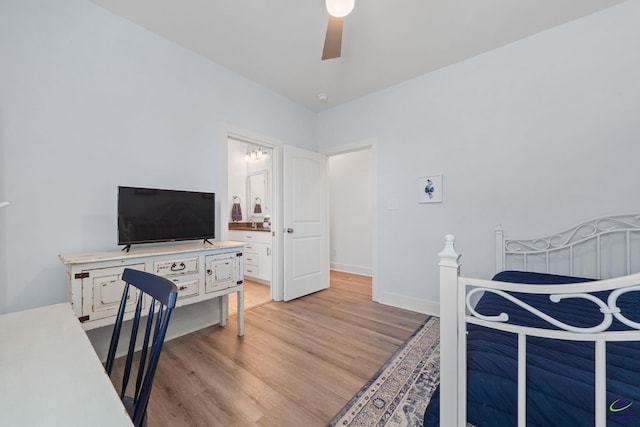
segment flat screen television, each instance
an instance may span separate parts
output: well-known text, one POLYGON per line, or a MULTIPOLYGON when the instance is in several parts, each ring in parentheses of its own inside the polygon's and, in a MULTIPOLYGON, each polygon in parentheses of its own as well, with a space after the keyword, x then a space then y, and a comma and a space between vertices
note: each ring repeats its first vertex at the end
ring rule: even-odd
POLYGON ((117 210, 118 220, 118 245, 125 245, 127 250, 133 244, 192 240, 206 240, 215 238, 215 193, 146 188, 119 186, 117 210))

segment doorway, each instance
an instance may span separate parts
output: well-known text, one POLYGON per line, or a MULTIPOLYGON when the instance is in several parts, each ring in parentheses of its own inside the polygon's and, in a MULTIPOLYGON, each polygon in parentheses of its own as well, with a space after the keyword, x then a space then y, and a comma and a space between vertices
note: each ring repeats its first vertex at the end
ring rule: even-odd
POLYGON ((377 301, 377 224, 376 151, 375 141, 356 146, 347 147, 328 154, 329 172, 330 226, 330 270, 372 277, 372 300, 377 301))
MULTIPOLYGON (((247 131, 228 127, 224 130, 225 139, 240 141, 226 143, 227 154, 224 158, 227 162, 221 181, 227 183, 227 195, 221 202, 221 225, 223 229, 220 235, 223 240, 228 240, 229 232, 225 219, 231 217, 235 188, 241 193, 241 184, 231 184, 232 180, 237 179, 230 176, 234 168, 247 169, 244 165, 245 156, 232 156, 231 152, 236 151, 233 144, 240 143, 240 152, 252 151, 251 147, 272 148, 271 169, 269 175, 272 198, 272 245, 272 264, 271 299, 277 301, 284 299, 286 269, 284 264, 301 267, 296 263, 283 263, 283 248, 287 247, 284 236, 290 237, 290 228, 294 234, 298 234, 300 228, 284 224, 284 205, 291 207, 292 203, 283 203, 284 198, 291 201, 291 197, 285 197, 283 170, 308 172, 308 163, 303 167, 285 167, 291 153, 300 152, 302 157, 313 154, 313 152, 292 147, 285 146, 279 141, 247 131), (290 154, 285 156, 288 148, 290 154)), ((376 184, 377 170, 377 141, 370 139, 348 146, 340 147, 324 154, 316 153, 321 156, 336 157, 358 152, 367 158, 360 157, 358 164, 367 168, 365 172, 359 173, 357 167, 350 165, 351 177, 345 178, 346 182, 359 181, 358 187, 352 190, 353 194, 362 193, 362 188, 366 188, 364 199, 357 203, 350 215, 355 215, 358 224, 370 224, 363 227, 370 232, 364 237, 356 240, 361 246, 355 251, 340 244, 329 247, 330 240, 329 225, 326 226, 326 244, 320 252, 326 254, 326 265, 323 269, 328 276, 331 263, 334 268, 343 270, 347 269, 355 274, 371 276, 373 301, 378 301, 377 261, 378 257, 377 212, 377 188, 376 184), (355 253, 365 254, 364 261, 342 261, 342 255, 355 253), (335 256, 331 257, 330 252, 333 247, 335 256), (356 179, 364 176, 364 180, 356 179)), ((310 197, 317 197, 320 191, 303 191, 310 197)), ((299 176, 288 182, 301 182, 299 176)), ((246 201, 240 201, 241 206, 246 206, 246 201)), ((338 218, 347 218, 342 213, 338 218)), ((298 273, 305 270, 297 267, 298 273)), ((310 209, 313 213, 321 209, 310 209)), ((327 187, 329 187, 327 166, 327 187)), ((328 219, 329 213, 328 208, 326 214, 328 219)))
MULTIPOLYGON (((225 227, 222 237, 227 236, 228 240, 245 242, 244 270, 245 282, 245 307, 249 308, 263 304, 276 298, 274 287, 276 270, 274 266, 276 258, 275 253, 276 244, 272 227, 271 217, 277 212, 274 194, 274 177, 275 151, 274 147, 259 140, 232 135, 227 135, 227 204, 222 213, 221 227, 225 227)), ((235 303, 230 301, 230 312, 235 303)))

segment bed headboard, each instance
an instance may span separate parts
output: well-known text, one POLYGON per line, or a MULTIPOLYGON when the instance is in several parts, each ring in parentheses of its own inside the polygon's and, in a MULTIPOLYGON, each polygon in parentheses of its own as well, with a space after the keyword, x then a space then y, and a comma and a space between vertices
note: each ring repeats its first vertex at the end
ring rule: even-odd
POLYGON ((640 272, 640 213, 634 213, 603 217, 584 222, 562 232, 531 239, 517 239, 505 238, 501 225, 496 230, 496 273, 507 270, 533 271, 537 272, 603 279, 622 276, 640 272))

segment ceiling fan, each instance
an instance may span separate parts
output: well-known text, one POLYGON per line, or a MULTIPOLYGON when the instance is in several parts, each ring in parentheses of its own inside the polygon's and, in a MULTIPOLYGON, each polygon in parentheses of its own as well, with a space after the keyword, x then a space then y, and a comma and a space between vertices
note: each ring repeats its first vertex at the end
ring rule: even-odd
POLYGON ((331 59, 340 57, 341 53, 343 22, 343 17, 351 13, 354 7, 354 0, 326 0, 326 6, 329 14, 329 18, 322 57, 322 60, 331 59))

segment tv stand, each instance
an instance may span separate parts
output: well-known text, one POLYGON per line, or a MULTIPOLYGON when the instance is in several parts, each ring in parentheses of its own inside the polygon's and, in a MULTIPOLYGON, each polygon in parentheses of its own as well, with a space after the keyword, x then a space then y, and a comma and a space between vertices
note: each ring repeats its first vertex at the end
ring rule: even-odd
POLYGON ((206 238, 203 240, 203 244, 207 243, 211 245, 213 245, 213 243, 207 239, 206 238))
MULTIPOLYGON (((219 297, 220 325, 225 327, 228 317, 228 293, 237 292, 238 316, 238 336, 244 335, 244 243, 230 241, 166 245, 148 247, 142 246, 123 252, 119 250, 100 252, 59 255, 60 260, 66 265, 67 279, 67 298, 85 330, 106 326, 114 323, 121 297, 124 284, 121 278, 125 267, 149 272, 172 280, 179 289, 177 306, 187 305, 219 297)), ((124 319, 131 319, 133 307, 128 307, 124 319)))
POLYGON ((127 253, 129 252, 131 248, 131 244, 128 244, 121 249, 121 250, 127 252, 127 253))

